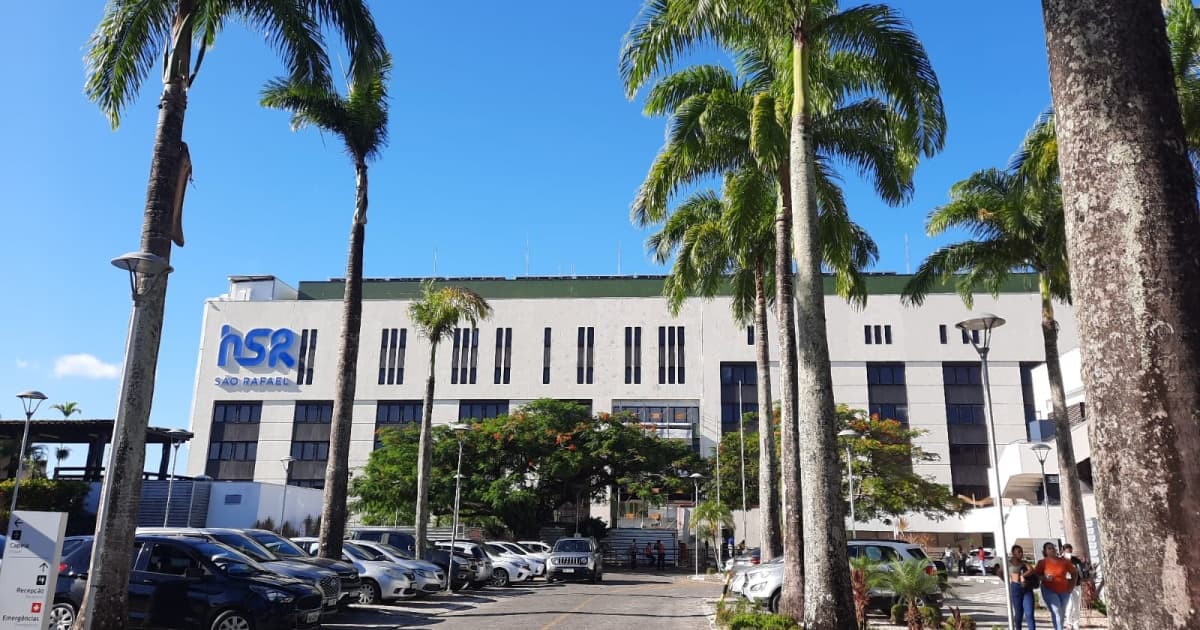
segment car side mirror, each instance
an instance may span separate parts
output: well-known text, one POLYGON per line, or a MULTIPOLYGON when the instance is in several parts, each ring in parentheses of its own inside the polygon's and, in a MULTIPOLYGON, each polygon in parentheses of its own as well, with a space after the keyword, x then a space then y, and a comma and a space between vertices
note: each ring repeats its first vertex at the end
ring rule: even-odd
POLYGON ((192 567, 184 569, 183 577, 187 579, 199 579, 203 578, 205 574, 204 569, 197 567, 192 567))

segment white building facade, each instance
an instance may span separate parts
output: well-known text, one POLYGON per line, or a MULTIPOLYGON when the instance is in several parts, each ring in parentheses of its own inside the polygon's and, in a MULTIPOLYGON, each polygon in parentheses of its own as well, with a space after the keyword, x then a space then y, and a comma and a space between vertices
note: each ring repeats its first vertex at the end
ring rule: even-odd
MULTIPOLYGON (((756 411, 754 330, 733 320, 729 298, 690 301, 673 317, 661 295, 662 277, 627 277, 469 278, 438 280, 473 289, 489 300, 494 316, 440 343, 434 368, 438 380, 432 421, 442 423, 501 414, 537 398, 576 399, 596 412, 631 411, 667 436, 688 440, 702 453, 710 453, 722 430, 737 430, 739 392, 742 411, 756 411)), ((979 296, 972 312, 952 290, 931 294, 920 308, 901 305, 899 292, 908 277, 884 274, 868 276, 869 302, 858 310, 828 291, 825 304, 835 400, 840 403, 902 420, 925 432, 918 445, 940 458, 916 469, 965 497, 981 500, 992 494, 979 356, 954 323, 981 312, 997 313, 1009 322, 994 333, 989 359, 997 442, 1004 445, 1030 439, 1029 423, 1038 418, 1033 371, 1044 360, 1036 279, 1018 275, 998 298, 979 296)), ((323 481, 335 385, 343 283, 339 281, 301 282, 297 290, 270 276, 234 276, 227 295, 206 301, 190 427, 195 435, 186 473, 224 480, 285 481, 284 457, 293 457, 287 482, 318 488, 323 481)), ((352 469, 364 465, 375 445, 376 428, 419 420, 431 346, 411 324, 407 307, 419 293, 421 278, 366 281, 350 461, 352 469)), ((964 517, 939 521, 908 518, 907 530, 935 534, 942 545, 994 534, 995 508, 981 506, 964 517)), ((1070 306, 1059 306, 1062 346, 1075 346, 1076 330, 1070 306)), ((892 535, 895 523, 859 523, 859 535, 892 535)), ((773 392, 778 397, 778 353, 773 318, 770 326, 773 392)))

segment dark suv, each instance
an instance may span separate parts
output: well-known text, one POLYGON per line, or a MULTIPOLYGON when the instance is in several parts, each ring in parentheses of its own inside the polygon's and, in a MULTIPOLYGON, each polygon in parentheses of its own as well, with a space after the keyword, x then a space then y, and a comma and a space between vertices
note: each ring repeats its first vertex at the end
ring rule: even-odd
MULTIPOLYGON (((143 535, 136 538, 129 584, 129 626, 173 628, 188 630, 225 630, 237 628, 253 628, 257 630, 287 630, 318 627, 320 623, 322 594, 310 583, 274 574, 246 556, 226 546, 193 538, 143 535)), ((50 617, 50 627, 55 630, 70 628, 83 597, 93 548, 93 541, 81 541, 62 559, 50 617)))
POLYGON ((264 566, 273 573, 305 581, 315 586, 322 592, 324 609, 328 612, 336 609, 340 598, 340 582, 338 574, 334 571, 305 562, 283 558, 275 554, 239 530, 226 528, 138 528, 138 533, 196 537, 232 547, 264 566))
POLYGON ((395 528, 363 526, 365 527, 351 527, 347 534, 347 538, 351 540, 364 540, 385 543, 397 548, 411 555, 416 555, 414 534, 395 528))
POLYGON ((333 570, 338 574, 341 584, 341 595, 338 606, 343 608, 356 602, 362 586, 361 578, 352 564, 337 560, 311 556, 287 539, 268 530, 256 529, 245 529, 243 533, 279 557, 333 570))

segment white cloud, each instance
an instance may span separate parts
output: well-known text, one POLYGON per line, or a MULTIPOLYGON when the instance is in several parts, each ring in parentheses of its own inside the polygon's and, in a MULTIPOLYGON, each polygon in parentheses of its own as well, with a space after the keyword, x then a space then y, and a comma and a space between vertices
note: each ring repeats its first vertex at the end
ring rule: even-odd
POLYGON ((54 375, 61 378, 74 376, 92 379, 113 379, 118 378, 120 370, 118 365, 105 363, 93 355, 84 353, 61 356, 55 360, 54 375))

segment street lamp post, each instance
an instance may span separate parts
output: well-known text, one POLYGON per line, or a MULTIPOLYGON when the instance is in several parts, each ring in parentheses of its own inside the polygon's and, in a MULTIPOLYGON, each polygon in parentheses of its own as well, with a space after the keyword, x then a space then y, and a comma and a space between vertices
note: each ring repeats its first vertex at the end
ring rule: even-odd
POLYGON ((1041 475, 1042 494, 1043 492, 1042 502, 1043 508, 1046 513, 1047 537, 1052 539, 1050 508, 1045 470, 1045 464, 1051 449, 1046 443, 1039 443, 1030 447, 1039 463, 1041 475))
MULTIPOLYGON (((1005 518, 1001 497, 1001 483, 998 465, 999 460, 990 386, 988 358, 992 331, 1005 324, 1005 320, 993 314, 983 313, 978 317, 965 320, 956 324, 957 329, 971 333, 969 337, 981 360, 981 375, 984 392, 986 417, 992 454, 992 468, 996 489, 995 507, 999 516, 1001 549, 996 555, 1001 558, 1004 576, 1009 576, 1009 565, 1005 518)), ((1006 606, 1008 628, 1011 630, 1015 627, 1011 605, 1006 606)))
POLYGON ((164 512, 163 527, 169 526, 169 518, 171 507, 171 503, 173 492, 173 485, 176 475, 176 468, 178 461, 178 451, 183 442, 191 438, 193 434, 187 431, 180 429, 172 429, 167 432, 170 442, 168 447, 173 449, 172 458, 171 473, 168 482, 168 492, 164 512))
POLYGON ((857 539, 854 488, 854 480, 852 468, 852 456, 850 440, 861 437, 858 432, 850 429, 846 429, 838 432, 837 437, 842 438, 846 438, 845 446, 846 450, 846 458, 848 485, 848 492, 851 527, 851 539, 857 539))
POLYGON ((18 461, 18 468, 13 488, 10 511, 10 516, 16 510, 18 497, 19 485, 24 473, 25 461, 25 455, 29 434, 32 415, 37 411, 42 401, 47 399, 46 395, 37 390, 28 390, 16 395, 21 400, 25 417, 24 429, 19 451, 17 455, 18 461))
POLYGON ((694 548, 694 573, 697 578, 699 575, 699 530, 698 523, 695 522, 695 512, 699 505, 699 480, 704 477, 699 473, 692 473, 690 476, 694 483, 694 496, 693 521, 692 526, 696 534, 693 542, 694 548))
POLYGON ((279 524, 279 532, 281 536, 283 535, 284 523, 286 516, 286 505, 288 489, 288 483, 290 475, 290 468, 295 458, 289 455, 282 458, 280 461, 284 469, 283 491, 279 524))
POLYGON ((453 556, 456 549, 456 543, 459 526, 459 515, 461 492, 461 484, 462 478, 461 469, 463 454, 464 435, 470 429, 469 425, 461 423, 449 425, 458 442, 458 449, 455 480, 455 493, 453 509, 452 527, 450 553, 448 558, 447 577, 447 590, 450 590, 453 578, 453 556))

